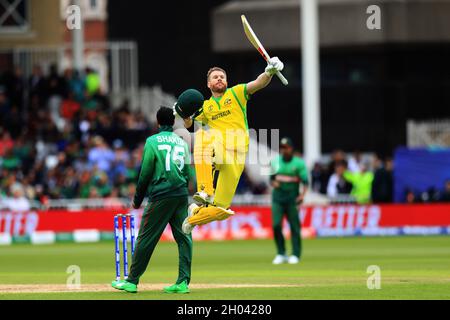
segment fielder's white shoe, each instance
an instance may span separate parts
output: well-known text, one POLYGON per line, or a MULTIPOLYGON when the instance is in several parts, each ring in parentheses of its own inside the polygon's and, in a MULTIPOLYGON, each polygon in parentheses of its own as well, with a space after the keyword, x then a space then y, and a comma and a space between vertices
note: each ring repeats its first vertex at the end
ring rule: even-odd
POLYGON ((298 264, 299 262, 299 258, 297 256, 293 255, 291 255, 288 259, 288 263, 291 264, 298 264))
POLYGON ((206 192, 202 191, 198 192, 196 192, 193 196, 194 202, 195 200, 198 204, 207 206, 208 205, 213 205, 213 197, 208 195, 206 192))
POLYGON ((188 221, 189 218, 194 215, 194 213, 199 207, 196 203, 192 204, 188 207, 188 215, 184 221, 183 220, 182 229, 183 233, 187 234, 191 234, 192 230, 196 227, 195 226, 190 224, 188 221))
POLYGON ((277 265, 285 263, 288 261, 288 257, 284 255, 276 255, 276 256, 272 262, 272 264, 277 265))

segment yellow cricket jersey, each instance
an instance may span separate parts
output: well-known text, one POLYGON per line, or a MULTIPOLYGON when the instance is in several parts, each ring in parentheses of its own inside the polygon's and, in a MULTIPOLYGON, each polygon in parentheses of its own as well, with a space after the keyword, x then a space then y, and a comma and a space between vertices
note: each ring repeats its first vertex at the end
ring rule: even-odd
POLYGON ((228 88, 222 97, 218 98, 212 97, 204 102, 201 113, 194 119, 209 127, 211 132, 215 139, 215 141, 220 143, 230 150, 241 150, 246 152, 248 150, 249 138, 247 116, 247 102, 249 97, 246 84, 241 84, 228 88))

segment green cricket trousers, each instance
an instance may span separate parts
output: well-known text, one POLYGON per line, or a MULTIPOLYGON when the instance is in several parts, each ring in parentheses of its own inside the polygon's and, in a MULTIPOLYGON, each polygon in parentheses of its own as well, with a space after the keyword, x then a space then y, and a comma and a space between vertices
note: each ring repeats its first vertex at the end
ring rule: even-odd
POLYGON ((174 238, 178 246, 179 258, 179 272, 176 284, 186 281, 189 285, 191 277, 191 272, 192 250, 193 244, 191 235, 187 235, 182 232, 182 224, 187 215, 188 199, 185 195, 181 197, 172 197, 148 203, 143 214, 136 243, 135 251, 132 260, 129 277, 127 281, 137 285, 141 276, 145 271, 155 248, 167 224, 170 224, 174 238))
POLYGON ((277 254, 282 255, 286 255, 285 240, 282 231, 282 224, 284 215, 286 215, 290 228, 291 233, 292 251, 292 255, 297 256, 299 259, 301 255, 301 225, 299 217, 299 213, 295 202, 282 202, 272 201, 272 222, 274 238, 277 250, 277 254))

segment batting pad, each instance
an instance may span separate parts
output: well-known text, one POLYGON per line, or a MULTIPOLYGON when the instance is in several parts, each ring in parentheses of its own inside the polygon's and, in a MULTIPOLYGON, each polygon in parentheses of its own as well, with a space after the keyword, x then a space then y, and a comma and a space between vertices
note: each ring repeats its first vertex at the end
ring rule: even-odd
POLYGON ((214 194, 213 179, 213 160, 214 152, 213 148, 212 139, 208 132, 203 130, 199 130, 195 135, 194 152, 194 160, 196 173, 197 185, 197 190, 206 192, 210 196, 214 194))
POLYGON ((213 221, 219 221, 224 220, 235 214, 233 212, 219 207, 211 206, 207 207, 202 207, 192 216, 187 221, 192 225, 203 225, 209 223, 213 221))

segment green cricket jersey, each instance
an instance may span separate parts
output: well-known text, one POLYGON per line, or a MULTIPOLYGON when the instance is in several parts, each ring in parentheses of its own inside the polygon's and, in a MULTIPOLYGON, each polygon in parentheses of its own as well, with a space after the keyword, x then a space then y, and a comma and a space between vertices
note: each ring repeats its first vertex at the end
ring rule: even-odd
POLYGON ((274 188, 272 194, 272 200, 278 202, 290 202, 295 201, 299 194, 300 183, 308 184, 308 172, 304 160, 294 155, 291 160, 286 162, 281 155, 274 158, 271 163, 272 173, 271 179, 278 181, 280 184, 280 188, 274 188))
POLYGON ((188 147, 185 141, 173 132, 173 128, 168 126, 162 126, 159 133, 148 138, 144 148, 142 164, 134 199, 134 205, 140 205, 147 194, 150 201, 155 201, 170 197, 184 196, 188 196, 188 183, 190 175, 190 155, 188 147))

